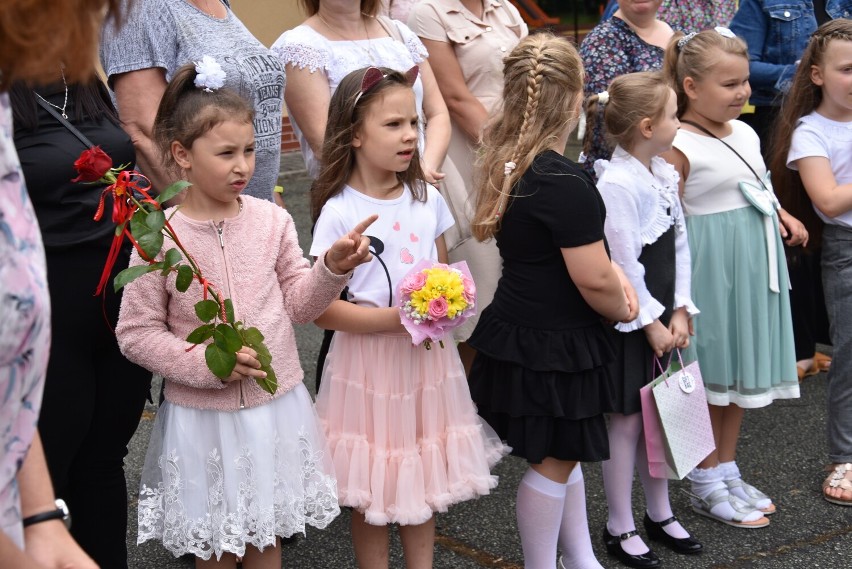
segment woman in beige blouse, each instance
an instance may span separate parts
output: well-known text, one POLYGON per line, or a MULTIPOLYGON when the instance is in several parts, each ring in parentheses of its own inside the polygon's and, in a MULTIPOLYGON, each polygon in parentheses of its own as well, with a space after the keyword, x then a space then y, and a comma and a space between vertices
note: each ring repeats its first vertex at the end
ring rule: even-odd
MULTIPOLYGON (((472 182, 477 143, 488 114, 501 98, 503 82, 503 59, 529 31, 516 8, 506 0, 422 0, 413 7, 407 25, 421 38, 429 53, 429 59, 439 87, 449 110, 452 128, 451 138, 443 169, 445 176, 439 187, 453 213, 456 224, 445 233, 451 261, 467 260, 477 286, 479 314, 491 302, 501 271, 501 259, 494 240, 481 244, 471 236, 470 223, 475 205, 472 182)), ((475 327, 477 318, 471 318, 455 332, 456 339, 463 343, 458 346, 467 371, 470 367, 475 353, 464 343, 475 327)))

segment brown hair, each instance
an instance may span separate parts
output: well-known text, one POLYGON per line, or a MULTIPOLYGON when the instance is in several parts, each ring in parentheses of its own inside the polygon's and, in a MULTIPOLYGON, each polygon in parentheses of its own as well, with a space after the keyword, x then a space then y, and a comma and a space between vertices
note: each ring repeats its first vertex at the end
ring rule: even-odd
MULTIPOLYGON (((664 113, 669 94, 670 85, 666 77, 658 71, 632 73, 619 76, 612 81, 607 90, 609 99, 604 106, 604 123, 606 134, 617 144, 629 151, 633 146, 636 129, 641 121, 646 118, 656 121, 664 113)), ((587 120, 587 129, 592 130, 598 121, 600 104, 599 95, 595 94, 586 100, 585 109, 587 120)), ((591 146, 591 137, 587 137, 587 146, 591 146)), ((586 147, 584 150, 588 155, 591 149, 586 147)))
POLYGON ((744 41, 737 37, 726 37, 714 30, 706 30, 693 35, 686 36, 681 32, 675 33, 666 50, 663 66, 663 71, 669 79, 677 96, 678 108, 678 118, 687 110, 688 101, 683 84, 685 78, 690 77, 697 81, 703 80, 718 62, 717 50, 749 60, 747 47, 744 41))
POLYGON ((188 150, 196 140, 217 125, 229 120, 242 121, 251 124, 254 118, 254 110, 251 104, 241 96, 227 88, 220 88, 209 92, 195 86, 194 82, 197 75, 194 62, 180 67, 170 81, 160 102, 154 124, 153 135, 158 148, 167 167, 174 169, 176 165, 171 150, 172 141, 180 142, 188 150))
MULTIPOLYGON (((403 74, 387 68, 380 68, 384 77, 365 92, 361 92, 362 81, 368 68, 352 71, 341 81, 330 100, 328 119, 321 152, 322 160, 321 170, 311 189, 311 213, 313 221, 317 220, 324 205, 331 198, 341 192, 353 172, 356 160, 352 140, 363 124, 367 111, 374 102, 381 102, 382 95, 391 89, 402 88, 411 89, 410 80, 403 74)), ((420 161, 420 150, 416 147, 408 170, 397 173, 397 181, 408 185, 414 199, 425 202, 426 196, 424 177, 420 161)))
POLYGON ((798 172, 787 168, 787 160, 793 133, 801 117, 811 113, 821 104, 823 95, 821 87, 813 83, 811 79, 812 67, 824 65, 824 56, 829 44, 834 40, 852 41, 852 19, 836 19, 821 25, 811 37, 803 53, 792 81, 791 88, 784 98, 780 112, 775 122, 768 160, 775 190, 783 207, 804 223, 809 233, 809 248, 819 248, 824 223, 816 214, 805 190, 798 172))
MULTIPOLYGON (((360 10, 363 15, 374 17, 378 13, 380 6, 380 0, 360 0, 360 10)), ((312 16, 318 13, 321 4, 321 0, 299 0, 299 2, 305 12, 308 16, 312 16)))
POLYGON ((12 82, 21 81, 29 84, 51 82, 59 79, 59 65, 63 63, 65 76, 69 84, 84 82, 90 79, 95 68, 97 43, 102 24, 105 16, 118 18, 120 0, 54 0, 48 3, 35 0, 1 0, 0 5, 0 90, 6 90, 12 82))
POLYGON ((499 229, 499 219, 509 205, 511 189, 533 162, 535 156, 550 147, 563 135, 570 124, 578 118, 577 105, 582 93, 584 74, 581 59, 575 47, 567 40, 549 33, 537 33, 524 38, 504 60, 504 83, 502 106, 488 123, 483 134, 482 157, 476 182, 476 209, 472 223, 472 233, 480 242, 493 237, 499 229), (509 161, 516 164, 514 169, 505 174, 506 165, 509 161))

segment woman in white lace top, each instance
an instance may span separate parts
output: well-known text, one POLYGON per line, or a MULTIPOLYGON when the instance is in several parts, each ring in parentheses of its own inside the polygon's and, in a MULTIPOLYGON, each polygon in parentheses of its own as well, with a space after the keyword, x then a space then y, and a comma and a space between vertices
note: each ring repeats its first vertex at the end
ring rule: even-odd
POLYGON ((416 64, 420 66, 420 74, 414 87, 419 112, 423 126, 420 143, 426 180, 432 184, 444 177, 440 172, 450 138, 450 121, 448 112, 427 59, 428 53, 419 38, 400 22, 377 15, 381 0, 300 0, 309 17, 299 26, 282 34, 272 46, 272 50, 286 67, 285 102, 309 172, 312 176, 316 176, 325 129, 330 98, 342 78, 352 71, 369 66, 386 67, 404 71, 416 64))

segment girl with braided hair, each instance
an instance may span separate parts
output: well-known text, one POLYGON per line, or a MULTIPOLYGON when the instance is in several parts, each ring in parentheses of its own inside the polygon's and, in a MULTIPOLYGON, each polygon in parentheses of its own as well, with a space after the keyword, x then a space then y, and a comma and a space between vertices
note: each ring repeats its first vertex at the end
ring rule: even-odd
POLYGON ((639 313, 635 293, 619 270, 611 263, 604 234, 605 206, 592 181, 577 165, 562 155, 570 132, 577 124, 582 99, 583 69, 578 53, 568 41, 549 34, 536 34, 521 41, 504 62, 503 104, 485 129, 472 233, 480 240, 495 238, 503 261, 503 271, 492 304, 484 310, 469 343, 478 351, 470 375, 471 392, 480 414, 512 448, 512 453, 530 462, 517 492, 517 520, 527 569, 553 568, 558 541, 563 552, 563 567, 600 568, 591 549, 585 510, 585 494, 578 462, 605 460, 610 456, 604 414, 612 410, 611 365, 615 358, 603 320, 630 322, 639 313))

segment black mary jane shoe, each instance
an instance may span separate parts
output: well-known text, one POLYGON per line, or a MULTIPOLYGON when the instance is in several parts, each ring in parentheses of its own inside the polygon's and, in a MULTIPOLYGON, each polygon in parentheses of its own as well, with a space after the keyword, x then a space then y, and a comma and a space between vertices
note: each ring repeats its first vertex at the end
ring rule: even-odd
POLYGON ((649 569, 656 568, 661 566, 661 561, 652 550, 640 555, 633 555, 625 552, 621 545, 622 542, 638 534, 635 530, 614 536, 609 533, 608 528, 604 525, 603 532, 603 541, 607 551, 611 555, 615 556, 620 562, 630 567, 640 569, 649 569))
POLYGON ((670 535, 664 530, 664 527, 678 520, 673 516, 660 522, 653 521, 646 512, 644 519, 644 526, 650 540, 659 542, 669 549, 680 554, 700 554, 703 550, 703 545, 691 536, 686 538, 676 538, 670 535))

